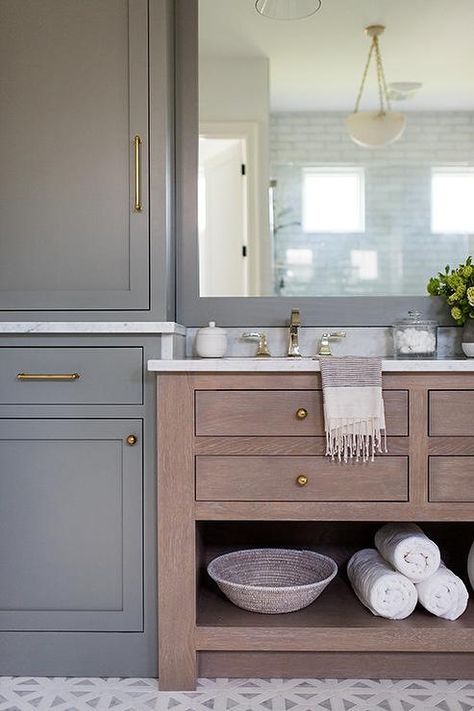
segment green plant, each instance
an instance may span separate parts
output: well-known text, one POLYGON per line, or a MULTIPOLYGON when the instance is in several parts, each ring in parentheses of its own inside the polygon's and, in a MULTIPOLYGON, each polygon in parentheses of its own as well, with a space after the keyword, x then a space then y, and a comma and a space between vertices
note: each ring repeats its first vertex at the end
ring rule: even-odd
POLYGON ((454 269, 447 265, 444 273, 440 272, 437 276, 430 279, 427 285, 427 290, 430 295, 443 297, 450 307, 452 317, 458 325, 462 326, 470 318, 474 318, 474 267, 472 264, 472 257, 468 256, 465 263, 454 269))

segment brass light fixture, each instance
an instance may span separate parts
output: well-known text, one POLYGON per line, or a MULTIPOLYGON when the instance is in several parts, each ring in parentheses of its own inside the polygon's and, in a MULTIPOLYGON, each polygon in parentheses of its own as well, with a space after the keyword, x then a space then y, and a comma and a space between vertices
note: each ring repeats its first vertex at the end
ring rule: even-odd
POLYGON ((392 111, 383 66, 379 38, 386 28, 382 25, 371 25, 365 29, 366 35, 372 39, 370 48, 354 110, 345 120, 347 130, 353 141, 364 147, 375 148, 386 146, 400 138, 406 128, 406 118, 404 114, 392 111), (359 108, 365 85, 371 61, 374 56, 375 58, 379 96, 379 111, 359 111, 359 108))
POLYGON ((255 7, 258 13, 267 18, 279 20, 294 20, 306 18, 316 13, 321 8, 322 0, 256 0, 255 7))

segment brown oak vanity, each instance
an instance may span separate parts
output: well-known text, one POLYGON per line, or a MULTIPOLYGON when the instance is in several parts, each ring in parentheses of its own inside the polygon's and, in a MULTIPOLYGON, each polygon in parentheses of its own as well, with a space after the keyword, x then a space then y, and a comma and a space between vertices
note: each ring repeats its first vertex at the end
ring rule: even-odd
POLYGON ((381 521, 416 521, 438 538, 443 556, 467 582, 466 559, 474 534, 474 372, 445 372, 419 366, 384 373, 383 385, 387 419, 388 452, 371 463, 338 464, 326 459, 320 378, 314 363, 275 372, 216 372, 204 371, 202 361, 193 369, 192 361, 150 361, 148 369, 158 371, 158 444, 159 668, 161 690, 194 689, 197 675, 208 677, 244 676, 275 677, 469 678, 474 668, 474 603, 472 599, 466 612, 456 623, 440 620, 419 609, 405 621, 390 621, 372 616, 357 600, 345 578, 345 563, 355 549, 372 545, 374 532, 381 521), (241 610, 224 598, 206 574, 206 564, 219 553, 248 546, 271 545, 306 547, 333 555, 339 563, 339 575, 316 602, 300 612, 281 615, 261 615, 241 610))

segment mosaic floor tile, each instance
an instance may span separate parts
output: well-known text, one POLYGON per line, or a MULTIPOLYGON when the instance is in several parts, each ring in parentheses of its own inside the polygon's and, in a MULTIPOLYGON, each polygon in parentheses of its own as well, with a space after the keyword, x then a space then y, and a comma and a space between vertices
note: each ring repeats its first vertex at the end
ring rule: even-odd
POLYGON ((157 679, 0 677, 0 711, 240 711, 474 711, 474 680, 424 681, 357 680, 277 679, 200 679, 195 693, 160 692, 157 679))

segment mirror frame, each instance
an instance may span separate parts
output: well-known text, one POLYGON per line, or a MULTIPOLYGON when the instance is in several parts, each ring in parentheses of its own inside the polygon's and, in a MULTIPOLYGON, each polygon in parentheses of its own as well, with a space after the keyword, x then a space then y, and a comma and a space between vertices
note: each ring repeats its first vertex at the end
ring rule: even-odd
POLYGON ((175 172, 176 186, 175 190, 176 210, 175 220, 176 236, 176 321, 188 327, 201 325, 212 319, 226 327, 281 327, 287 323, 291 308, 301 309, 303 327, 387 327, 411 309, 421 311, 426 317, 436 319, 440 325, 454 326, 447 307, 439 297, 394 297, 390 296, 346 297, 199 297, 199 278, 197 218, 198 140, 199 136, 198 45, 198 0, 175 0, 175 141, 176 155, 175 172))

